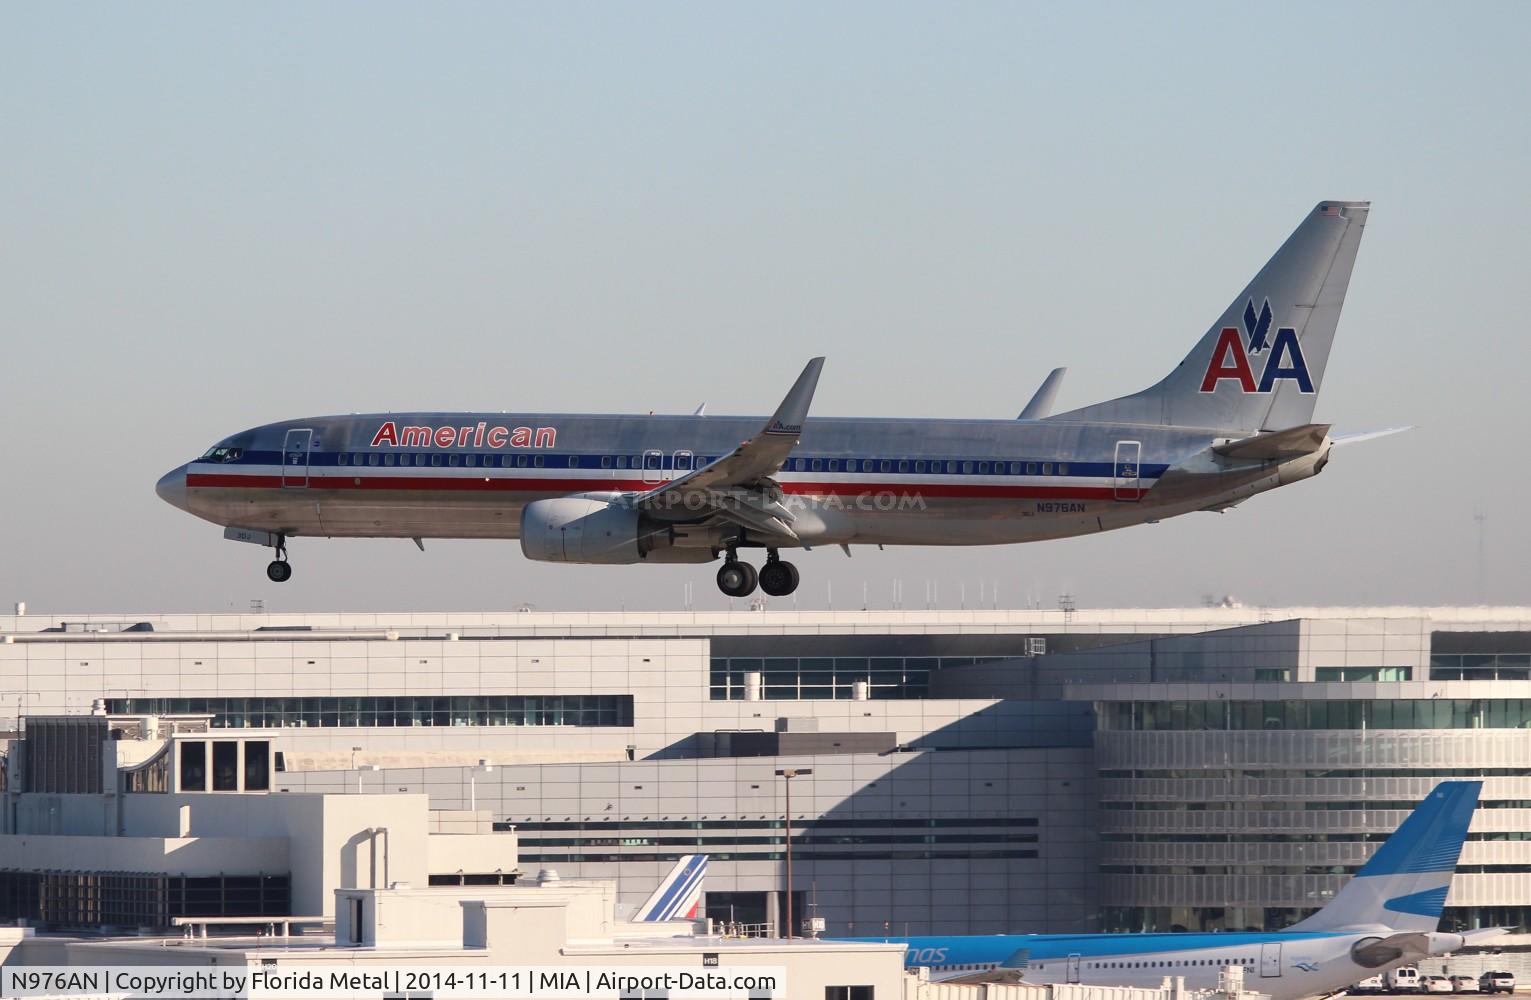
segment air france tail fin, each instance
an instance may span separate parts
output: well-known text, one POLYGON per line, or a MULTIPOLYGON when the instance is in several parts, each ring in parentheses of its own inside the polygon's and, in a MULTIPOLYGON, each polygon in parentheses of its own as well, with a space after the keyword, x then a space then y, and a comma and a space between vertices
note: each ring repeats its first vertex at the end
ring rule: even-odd
POLYGON ((1324 931, 1381 926, 1397 931, 1431 931, 1436 930, 1481 788, 1481 781, 1457 781, 1440 783, 1324 908, 1288 929, 1295 931, 1324 931))
POLYGON ((708 859, 707 855, 688 855, 681 858, 634 915, 633 920, 639 922, 654 922, 694 918, 698 910, 708 859))
POLYGON ((1368 213, 1370 203, 1326 201, 1319 203, 1194 347, 1190 354, 1158 384, 1137 393, 1056 416, 1056 420, 1083 420, 1250 431, 1277 430, 1310 423, 1368 213))

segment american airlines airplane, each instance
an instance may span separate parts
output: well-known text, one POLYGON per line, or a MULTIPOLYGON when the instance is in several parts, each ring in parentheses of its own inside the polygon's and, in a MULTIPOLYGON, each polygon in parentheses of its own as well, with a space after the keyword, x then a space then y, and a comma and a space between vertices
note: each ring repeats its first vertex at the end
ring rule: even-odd
POLYGON ((298 536, 432 538, 519 538, 525 557, 550 562, 599 564, 706 563, 722 557, 717 586, 729 597, 792 594, 800 576, 781 551, 822 546, 1006 544, 1102 532, 1197 511, 1224 511, 1257 494, 1312 477, 1326 467, 1333 444, 1377 435, 1336 438, 1312 417, 1370 203, 1320 202, 1169 375, 1139 393, 1049 416, 1061 371, 1054 371, 1015 420, 807 418, 824 359, 810 361, 771 417, 482 413, 394 413, 319 417, 268 424, 230 436, 158 480, 163 500, 225 528, 225 537, 275 549, 267 574, 276 583, 291 578, 287 544, 298 536), (759 572, 740 552, 764 549, 759 572))
POLYGON ((1505 927, 1446 934, 1436 930, 1481 788, 1480 780, 1440 783, 1329 903, 1312 916, 1280 932, 1256 932, 963 936, 860 939, 906 943, 906 966, 929 967, 933 978, 951 981, 1019 981, 1035 985, 1070 983, 1156 988, 1164 978, 1184 976, 1187 988, 1214 989, 1224 968, 1237 965, 1245 970, 1247 987, 1278 1000, 1297 1000, 1329 994, 1391 969, 1502 935, 1505 927))

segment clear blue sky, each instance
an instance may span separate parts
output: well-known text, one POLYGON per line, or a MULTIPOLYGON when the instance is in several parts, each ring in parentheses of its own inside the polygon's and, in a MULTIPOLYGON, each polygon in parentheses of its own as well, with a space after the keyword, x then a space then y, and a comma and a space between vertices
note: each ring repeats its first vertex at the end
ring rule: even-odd
POLYGON ((1473 509, 1487 513, 1487 598, 1531 603, 1525 392, 1531 349, 1521 329, 1531 261, 1531 75, 1525 60, 1531 4, 1494 4, 340 4, 10 4, 0 8, 0 344, 4 345, 0 597, 51 610, 273 608, 676 607, 689 580, 701 607, 724 607, 706 567, 595 569, 528 564, 514 542, 305 541, 294 545, 295 579, 279 588, 263 579, 264 555, 157 501, 154 479, 229 432, 272 420, 336 411, 424 408, 649 411, 765 412, 811 354, 829 355, 815 410, 840 415, 1012 416, 1052 366, 1071 366, 1059 405, 1074 406, 1148 385, 1172 366, 1318 199, 1369 198, 1375 204, 1317 413, 1343 429, 1417 423, 1418 431, 1340 452, 1322 477, 1238 508, 1092 538, 987 550, 815 552, 802 557, 801 607, 859 604, 864 579, 879 607, 902 578, 906 604, 921 604, 929 578, 947 603, 997 581, 1003 604, 1076 593, 1082 605, 1194 603, 1208 592, 1258 602, 1471 602, 1478 596, 1473 509))

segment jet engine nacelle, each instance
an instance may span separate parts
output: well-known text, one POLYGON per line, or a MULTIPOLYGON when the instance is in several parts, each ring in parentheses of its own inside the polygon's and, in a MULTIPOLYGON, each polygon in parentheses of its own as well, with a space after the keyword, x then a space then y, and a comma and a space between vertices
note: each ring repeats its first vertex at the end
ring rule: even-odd
POLYGON ((689 547, 673 526, 657 521, 611 497, 582 496, 538 500, 527 505, 522 512, 520 532, 521 548, 527 558, 540 561, 594 564, 632 564, 640 562, 708 562, 716 557, 712 547, 689 547))

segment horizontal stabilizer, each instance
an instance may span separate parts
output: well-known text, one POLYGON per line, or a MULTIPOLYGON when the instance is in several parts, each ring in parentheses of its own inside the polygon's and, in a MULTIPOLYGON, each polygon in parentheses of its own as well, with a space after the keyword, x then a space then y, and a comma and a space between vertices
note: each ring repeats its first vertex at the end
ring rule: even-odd
POLYGON ((1018 416, 1020 420, 1042 419, 1051 413, 1063 377, 1067 370, 1066 366, 1053 369, 1018 416))
POLYGON ((1332 436, 1332 441, 1335 446, 1359 443, 1392 435, 1415 429, 1411 426, 1401 426, 1332 436))
POLYGON ((1323 447, 1330 425, 1324 424, 1307 424, 1278 431, 1263 433, 1212 447, 1215 453, 1228 458, 1244 460, 1272 460, 1296 457, 1313 453, 1323 447))

